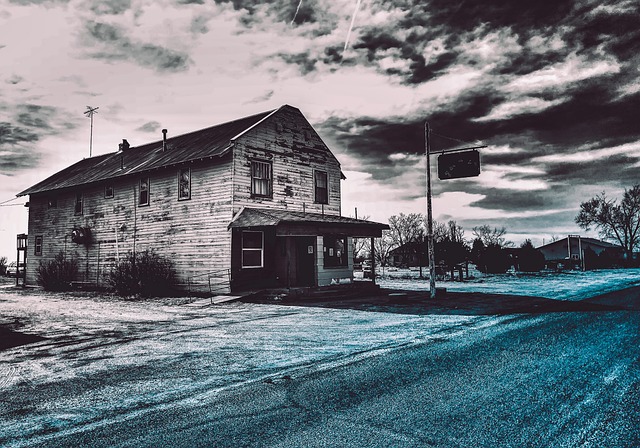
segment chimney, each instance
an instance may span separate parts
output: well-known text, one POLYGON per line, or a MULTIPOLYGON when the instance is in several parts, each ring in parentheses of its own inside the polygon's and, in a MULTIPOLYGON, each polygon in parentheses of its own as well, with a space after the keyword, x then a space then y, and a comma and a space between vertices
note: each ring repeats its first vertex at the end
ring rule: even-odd
POLYGON ((162 129, 163 139, 163 152, 167 150, 167 129, 162 129))
POLYGON ((128 150, 130 147, 130 145, 126 139, 124 139, 123 138, 122 143, 119 144, 119 150, 122 151, 128 150))

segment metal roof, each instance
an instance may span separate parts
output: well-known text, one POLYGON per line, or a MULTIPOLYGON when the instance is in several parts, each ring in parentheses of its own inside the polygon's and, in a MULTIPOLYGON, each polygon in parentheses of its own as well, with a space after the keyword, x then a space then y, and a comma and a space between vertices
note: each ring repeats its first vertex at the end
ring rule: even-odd
MULTIPOLYGON (((580 237, 582 243, 587 243, 593 245, 599 246, 605 248, 610 248, 621 249, 621 246, 604 241, 589 237, 580 237)), ((537 249, 545 249, 555 245, 560 245, 567 246, 567 237, 554 241, 538 247, 537 249)), ((577 241, 579 237, 575 236, 571 236, 572 240, 577 241)))
POLYGON ((268 117, 280 108, 173 137, 166 139, 167 149, 163 151, 163 140, 157 141, 107 154, 84 159, 58 172, 44 180, 17 194, 21 196, 48 191, 74 187, 179 164, 181 163, 224 156, 231 148, 233 140, 268 117))
POLYGON ((244 207, 229 225, 229 228, 265 227, 276 226, 283 224, 310 224, 314 225, 331 224, 336 224, 350 226, 356 226, 360 228, 368 228, 380 230, 389 229, 388 225, 375 222, 350 218, 334 215, 296 211, 273 209, 255 208, 244 207))

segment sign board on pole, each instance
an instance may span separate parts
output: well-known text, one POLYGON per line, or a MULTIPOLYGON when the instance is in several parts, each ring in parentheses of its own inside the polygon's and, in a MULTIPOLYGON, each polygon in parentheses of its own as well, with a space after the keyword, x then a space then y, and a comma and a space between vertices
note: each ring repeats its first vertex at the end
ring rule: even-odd
POLYGON ((469 151, 466 151, 439 155, 438 160, 438 176, 440 180, 453 179, 459 178, 474 177, 480 175, 480 158, 478 150, 473 150, 469 151))

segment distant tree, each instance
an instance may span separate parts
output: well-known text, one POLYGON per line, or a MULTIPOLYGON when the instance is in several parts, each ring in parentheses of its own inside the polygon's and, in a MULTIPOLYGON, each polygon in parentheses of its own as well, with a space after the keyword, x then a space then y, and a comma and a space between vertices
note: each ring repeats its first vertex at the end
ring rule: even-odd
POLYGON ((489 225, 479 226, 473 227, 472 231, 476 238, 480 239, 486 247, 493 246, 497 246, 501 248, 509 247, 513 247, 513 242, 507 240, 504 236, 507 232, 506 228, 504 227, 499 228, 495 227, 492 229, 489 225))
POLYGON ((479 264, 480 259, 482 255, 486 249, 486 247, 480 238, 476 238, 473 240, 472 247, 470 253, 470 258, 471 262, 477 265, 479 264))
MULTIPOLYGON (((354 261, 364 259, 370 252, 370 238, 353 238, 352 243, 353 241, 353 257, 354 261)), ((367 215, 360 218, 359 219, 365 220, 369 220, 371 216, 367 215)))
POLYGON ((415 257, 418 261, 419 265, 424 258, 425 248, 424 243, 425 229, 423 225, 424 221, 424 216, 417 213, 406 214, 401 213, 398 215, 394 215, 389 218, 389 236, 392 242, 393 247, 399 248, 402 255, 407 259, 412 259, 415 257), (418 243, 416 244, 408 244, 410 243, 418 243))
POLYGON ((3 275, 6 273, 7 263, 8 260, 7 257, 3 256, 1 257, 0 258, 0 274, 3 275))
POLYGON ((555 242, 559 240, 560 238, 560 237, 556 235, 552 235, 550 239, 550 242, 555 242))
POLYGON ((589 231, 591 227, 597 228, 602 238, 615 241, 622 246, 628 262, 632 262, 634 249, 640 247, 640 183, 624 192, 622 199, 618 205, 616 199, 608 199, 604 192, 580 205, 580 211, 574 221, 582 228, 589 231))
POLYGON ((512 261, 509 254, 505 249, 496 244, 488 245, 481 255, 478 262, 477 267, 481 272, 496 274, 504 273, 512 266, 512 261))
POLYGON ((398 247, 402 246, 410 242, 422 241, 424 237, 425 232, 423 224, 424 219, 422 214, 415 213, 411 213, 407 215, 401 213, 398 215, 394 215, 389 218, 389 235, 393 243, 398 247))
POLYGON ((374 259, 377 265, 384 267, 387 266, 391 250, 393 249, 394 245, 393 239, 390 234, 390 231, 386 230, 382 230, 382 237, 374 239, 374 259))
POLYGON ((537 272, 543 269, 545 265, 545 258, 543 253, 539 250, 535 249, 530 239, 527 239, 520 247, 517 253, 518 255, 518 266, 520 271, 527 272, 537 272))

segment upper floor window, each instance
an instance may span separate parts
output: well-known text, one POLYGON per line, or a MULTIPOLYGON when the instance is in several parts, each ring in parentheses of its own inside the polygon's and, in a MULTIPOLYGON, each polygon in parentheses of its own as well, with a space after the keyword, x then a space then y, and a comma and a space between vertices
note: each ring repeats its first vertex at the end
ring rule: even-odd
POLYGON ((109 185, 105 187, 105 191, 104 196, 106 198, 113 198, 114 196, 114 191, 113 186, 109 185))
POLYGON ((34 247, 34 255, 41 256, 42 254, 43 240, 43 236, 39 235, 41 236, 35 236, 34 247))
POLYGON ((263 267, 264 255, 264 234, 260 231, 242 231, 242 268, 259 268, 263 267))
POLYGON ((149 205, 150 194, 150 190, 149 179, 148 177, 140 179, 139 187, 139 202, 138 200, 139 205, 149 205))
POLYGON ((251 161, 251 192, 252 196, 267 197, 272 197, 272 166, 270 162, 256 161, 251 161))
POLYGON ((190 168, 179 169, 178 182, 178 199, 183 200, 190 199, 191 185, 191 177, 190 168))
POLYGON ((326 172, 320 171, 315 171, 314 174, 315 196, 315 203, 328 204, 328 176, 326 172))
POLYGON ((83 213, 83 194, 81 193, 77 193, 76 196, 75 204, 74 209, 74 213, 77 215, 82 215, 83 213))

